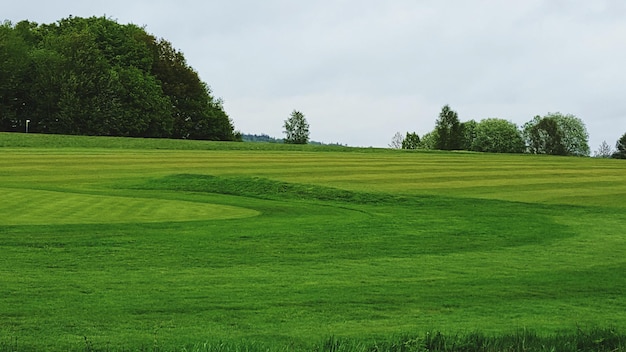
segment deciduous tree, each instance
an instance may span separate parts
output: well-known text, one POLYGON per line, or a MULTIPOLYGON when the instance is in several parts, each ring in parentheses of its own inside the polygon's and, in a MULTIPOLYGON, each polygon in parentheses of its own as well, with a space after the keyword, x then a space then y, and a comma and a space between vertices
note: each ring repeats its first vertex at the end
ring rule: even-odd
POLYGON ((395 149, 401 149, 404 139, 403 134, 402 136, 401 132, 396 132, 392 138, 391 142, 389 145, 390 148, 395 149))
POLYGON ((304 116, 301 112, 294 110, 291 114, 289 119, 284 121, 284 132, 286 136, 284 142, 288 144, 307 144, 309 140, 309 125, 304 116))
POLYGON ((442 109, 438 119, 436 121, 436 125, 435 129, 437 132, 436 149, 445 150, 456 150, 461 149, 463 137, 461 126, 457 113, 451 109, 447 104, 442 109))
POLYGON ((423 135, 420 142, 420 148, 425 149, 432 150, 437 149, 436 145, 438 138, 438 134, 436 129, 432 131, 423 135))
POLYGON ((403 141, 402 144, 402 149, 418 149, 420 145, 420 139, 416 132, 410 133, 407 132, 406 136, 403 141))
POLYGON ((208 85, 200 80, 198 75, 186 62, 184 56, 165 40, 158 40, 136 25, 122 25, 105 17, 70 17, 51 24, 39 25, 33 22, 23 21, 14 26, 7 22, 0 26, 0 125, 0 131, 24 131, 24 120, 30 120, 29 131, 34 132, 73 134, 181 138, 219 140, 240 140, 241 136, 235 132, 232 122, 224 110, 221 100, 213 97, 208 85))
POLYGON ((565 115, 558 113, 550 113, 543 117, 537 116, 532 120, 525 124, 523 130, 523 135, 529 152, 536 154, 566 155, 577 156, 588 156, 590 152, 588 144, 588 134, 584 123, 578 118, 573 115, 565 115))
POLYGON ((521 133, 515 124, 504 119, 492 118, 481 120, 476 126, 475 131, 475 138, 472 144, 471 150, 482 152, 501 153, 523 153, 525 145, 521 133))
POLYGON ((611 158, 614 152, 607 142, 603 141, 598 148, 594 153, 594 157, 599 158, 611 158))
POLYGON ((26 72, 28 64, 28 48, 27 44, 12 27, 11 23, 7 21, 0 25, 0 131, 24 131, 25 116, 20 115, 25 105, 24 96, 24 79, 27 77, 26 72))
POLYGON ((461 123, 461 127, 463 138, 462 137, 461 149, 467 150, 471 150, 475 139, 476 139, 476 128, 478 123, 474 120, 470 120, 465 122, 461 123))

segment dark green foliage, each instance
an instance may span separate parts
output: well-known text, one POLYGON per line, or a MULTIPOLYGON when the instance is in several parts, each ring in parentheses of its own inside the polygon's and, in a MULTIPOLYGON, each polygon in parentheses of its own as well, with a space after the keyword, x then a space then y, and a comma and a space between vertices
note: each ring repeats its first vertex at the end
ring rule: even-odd
POLYGON ((574 156, 587 156, 591 153, 588 144, 588 135, 584 123, 578 118, 572 115, 563 115, 559 113, 550 113, 543 117, 538 116, 524 125, 523 134, 529 152, 535 154, 563 155, 574 156))
POLYGON ((410 133, 407 132, 406 136, 403 140, 401 145, 402 149, 418 149, 420 146, 420 139, 416 132, 410 133))
POLYGON ((461 126, 463 137, 461 149, 466 150, 472 150, 472 147, 476 138, 476 129, 478 124, 475 120, 471 120, 466 122, 461 123, 461 126))
POLYGON ((285 120, 284 125, 284 132, 286 136, 283 143, 290 144, 307 144, 309 140, 309 125, 304 116, 301 112, 294 110, 291 114, 289 119, 285 120))
POLYGON ((163 91, 169 97, 174 110, 174 124, 172 134, 174 138, 206 139, 217 140, 233 140, 237 139, 230 120, 223 109, 221 100, 215 99, 210 95, 211 91, 205 83, 200 80, 197 73, 187 65, 183 54, 174 49, 170 43, 162 39, 149 43, 153 52, 155 64, 153 65, 152 72, 157 79, 162 82, 163 91))
POLYGON ((626 133, 617 141, 616 146, 616 152, 614 153, 612 157, 614 158, 621 159, 626 159, 626 133))
POLYGON ((437 120, 435 129, 437 132, 436 149, 445 150, 458 150, 462 148, 463 140, 463 133, 457 113, 450 109, 449 105, 445 105, 442 110, 437 120))
POLYGON ((237 140, 241 138, 234 131, 232 122, 224 111, 220 100, 213 97, 209 88, 186 63, 184 56, 163 39, 158 40, 136 25, 123 25, 104 17, 81 18, 70 17, 53 24, 39 25, 25 20, 14 26, 7 22, 0 27, 0 57, 3 63, 0 74, 0 131, 25 131, 25 120, 30 120, 29 132, 63 134, 180 138, 222 140, 237 140))
POLYGON ((22 87, 24 83, 25 73, 27 68, 26 61, 22 59, 27 55, 28 48, 27 44, 12 27, 9 22, 5 22, 0 27, 0 130, 24 130, 24 121, 20 121, 18 115, 24 110, 24 93, 22 87))
POLYGON ((555 119, 549 117, 543 118, 536 116, 533 120, 525 125, 524 130, 528 146, 530 153, 537 154, 565 155, 565 149, 562 142, 562 134, 558 127, 555 119))

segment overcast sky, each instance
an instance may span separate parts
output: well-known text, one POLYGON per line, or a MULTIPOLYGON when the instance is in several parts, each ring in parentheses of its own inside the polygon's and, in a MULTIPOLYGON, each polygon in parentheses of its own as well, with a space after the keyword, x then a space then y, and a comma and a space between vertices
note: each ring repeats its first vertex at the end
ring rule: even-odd
POLYGON ((289 1, 285 0, 230 0, 226 1, 100 0, 13 1, 3 4, 0 18, 15 23, 25 19, 39 23, 52 23, 71 15, 85 17, 106 15, 122 24, 133 23, 145 27, 147 32, 169 41, 184 54, 189 64, 224 102, 225 109, 239 131, 283 138, 282 125, 294 109, 303 112, 311 127, 311 139, 323 142, 363 146, 386 147, 396 132, 417 132, 420 136, 432 130, 442 106, 448 104, 458 113, 461 121, 497 117, 522 125, 537 115, 558 112, 576 115, 584 121, 590 135, 590 147, 594 152, 604 139, 613 147, 626 128, 626 0, 392 0, 388 1, 348 0, 289 1))

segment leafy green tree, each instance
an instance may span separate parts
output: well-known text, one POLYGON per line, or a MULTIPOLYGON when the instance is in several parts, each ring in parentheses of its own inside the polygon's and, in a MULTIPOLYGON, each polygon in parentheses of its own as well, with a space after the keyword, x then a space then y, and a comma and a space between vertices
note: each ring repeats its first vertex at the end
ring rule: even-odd
POLYGON ((612 156, 613 158, 622 159, 626 159, 626 132, 616 143, 616 151, 612 156))
POLYGON ((425 134, 421 137, 420 144, 420 148, 422 149, 433 150, 437 149, 436 145, 438 138, 437 129, 425 134))
POLYGON ((170 42, 162 39, 151 43, 155 60, 152 71, 156 78, 161 81, 163 91, 170 100, 173 110, 173 138, 180 138, 223 140, 234 140, 235 138, 232 122, 224 111, 221 100, 213 98, 209 87, 199 79, 198 75, 192 68, 188 66, 182 53, 174 49, 170 42))
POLYGON ((436 149, 445 150, 457 150, 461 149, 463 138, 463 134, 458 116, 456 112, 450 109, 449 105, 444 105, 438 119, 436 121, 436 125, 435 129, 437 132, 437 136, 436 149))
POLYGON ((26 117, 21 114, 25 105, 23 86, 28 66, 28 48, 27 44, 18 34, 13 28, 10 22, 6 21, 0 25, 0 131, 24 131, 24 127, 26 117))
POLYGON ((284 121, 284 132, 286 135, 284 142, 288 144, 307 144, 309 140, 309 125, 304 116, 301 112, 294 110, 291 114, 289 119, 284 121))
POLYGON ((405 137, 402 142, 402 149, 418 149, 420 145, 420 139, 416 132, 411 133, 407 133, 405 137))
POLYGON ((67 133, 65 128, 60 128, 59 118, 60 106, 59 104, 62 88, 67 78, 65 67, 65 58, 58 52, 45 47, 41 47, 30 51, 29 55, 30 73, 25 79, 23 86, 25 93, 25 100, 29 102, 29 117, 31 121, 30 129, 32 132, 53 133, 67 133))
POLYGON ((120 97, 115 90, 110 64, 102 54, 94 39, 94 34, 87 30, 73 31, 68 29, 68 31, 59 36, 55 49, 64 57, 63 78, 61 85, 61 96, 59 102, 59 113, 56 119, 65 129, 65 133, 85 135, 112 135, 110 127, 116 123, 115 119, 123 108, 119 102, 120 97))
POLYGON ((75 134, 181 138, 220 140, 241 140, 241 134, 235 131, 231 120, 224 111, 222 101, 213 97, 209 88, 187 64, 183 55, 164 40, 157 40, 143 29, 134 25, 121 25, 105 17, 70 17, 45 26, 23 20, 13 27, 8 21, 0 26, 0 93, 0 131, 24 131, 24 120, 29 119, 31 132, 75 134))
POLYGON ((469 120, 461 123, 462 137, 461 149, 466 150, 472 150, 473 144, 476 137, 476 128, 478 123, 474 120, 469 120))
POLYGON ((525 145, 520 131, 517 126, 513 123, 503 119, 493 118, 481 120, 476 126, 475 131, 475 138, 471 146, 471 150, 482 152, 501 153, 524 153, 525 145))
POLYGON ((565 153, 561 140, 562 136, 554 119, 548 118, 543 118, 539 116, 535 116, 533 119, 525 124, 523 130, 523 135, 529 152, 533 154, 541 154, 564 155, 565 153))
POLYGON ((128 67, 116 67, 112 70, 114 90, 119 104, 128 108, 120 109, 109 129, 113 135, 137 137, 165 137, 170 135, 173 125, 172 107, 169 100, 163 93, 161 87, 154 76, 148 74, 133 66, 128 67))
POLYGON ((563 115, 559 113, 556 113, 549 115, 557 120, 557 124, 562 132, 563 133, 563 137, 562 141, 567 152, 567 155, 580 156, 590 156, 590 148, 588 143, 589 135, 583 121, 579 118, 571 114, 563 115))
POLYGON ((538 116, 524 125, 523 134, 529 152, 536 154, 567 155, 574 156, 587 156, 591 153, 588 144, 588 134, 585 125, 581 120, 573 115, 565 115, 558 113, 550 113, 543 117, 538 116))

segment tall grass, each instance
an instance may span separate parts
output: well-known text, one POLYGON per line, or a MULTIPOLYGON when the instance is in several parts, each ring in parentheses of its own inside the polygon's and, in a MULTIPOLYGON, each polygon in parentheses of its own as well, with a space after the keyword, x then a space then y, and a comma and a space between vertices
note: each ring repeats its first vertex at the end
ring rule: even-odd
MULTIPOLYGON (((238 341, 221 341, 205 342, 179 346, 162 346, 156 337, 153 342, 137 347, 126 347, 114 348, 106 344, 102 346, 95 345, 87 336, 74 346, 70 346, 66 351, 87 352, 104 351, 108 352, 129 351, 156 352, 297 352, 558 352, 619 352, 626 351, 626 335, 613 328, 591 328, 545 335, 526 329, 498 335, 487 335, 482 332, 447 334, 436 331, 415 335, 391 336, 373 341, 368 341, 363 339, 330 337, 320 342, 306 346, 295 344, 276 344, 242 340, 238 341)), ((20 347, 18 339, 11 338, 7 341, 0 340, 0 352, 30 351, 30 349, 20 347)))

